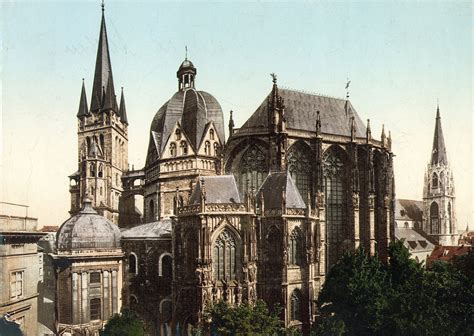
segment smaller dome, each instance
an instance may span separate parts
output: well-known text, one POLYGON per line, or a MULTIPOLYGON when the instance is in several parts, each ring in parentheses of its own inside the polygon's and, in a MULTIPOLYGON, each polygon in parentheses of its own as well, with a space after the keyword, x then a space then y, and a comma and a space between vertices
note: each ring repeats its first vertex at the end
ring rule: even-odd
POLYGON ((83 201, 84 205, 79 213, 65 221, 58 230, 56 240, 58 252, 66 252, 74 250, 101 250, 120 249, 120 244, 121 234, 119 228, 113 223, 97 213, 92 207, 92 200, 86 196, 83 201))
POLYGON ((180 66, 178 71, 186 68, 191 68, 195 69, 195 68, 192 62, 186 58, 182 63, 180 66))
MULTIPOLYGON (((191 61, 186 58, 181 64, 177 72, 177 76, 180 80, 184 74, 191 74, 193 78, 197 74, 197 70, 191 61)), ((193 80, 192 78, 191 82, 193 80)))

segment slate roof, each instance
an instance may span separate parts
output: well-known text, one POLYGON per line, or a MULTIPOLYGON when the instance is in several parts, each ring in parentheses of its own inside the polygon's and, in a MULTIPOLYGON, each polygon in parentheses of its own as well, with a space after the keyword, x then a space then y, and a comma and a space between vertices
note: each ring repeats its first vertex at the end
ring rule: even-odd
POLYGON ((206 198, 206 203, 210 204, 227 203, 241 203, 239 192, 233 175, 222 175, 218 176, 204 176, 199 178, 199 181, 196 185, 191 195, 189 202, 190 205, 195 204, 199 204, 201 200, 202 190, 201 181, 204 181, 204 187, 206 198))
POLYGON ((447 165, 448 164, 446 148, 441 124, 441 120, 440 113, 438 105, 437 111, 435 129, 433 144, 431 163, 432 165, 441 164, 447 165))
POLYGON ((128 229, 122 231, 122 239, 139 238, 171 238, 172 230, 171 219, 164 219, 164 220, 148 223, 136 226, 132 228, 128 229))
POLYGON ((395 220, 409 220, 413 221, 422 222, 423 210, 423 202, 414 200, 402 199, 397 199, 395 205, 395 220))
MULTIPOLYGON (((346 100, 342 99, 323 96, 286 89, 278 89, 279 94, 284 100, 286 123, 288 129, 302 130, 316 132, 316 114, 319 109, 321 120, 321 133, 350 136, 351 132, 351 117, 355 116, 356 133, 356 137, 365 137, 366 127, 351 104, 348 100, 346 109, 346 100)), ((268 116, 267 101, 271 94, 271 91, 258 108, 239 130, 239 133, 247 128, 259 128, 265 131, 268 127, 268 116)))
POLYGON ((401 228, 395 227, 395 235, 396 239, 404 241, 404 245, 411 251, 416 252, 429 251, 434 249, 435 245, 425 236, 421 232, 414 229, 406 228, 401 228))
MULTIPOLYGON (((98 47, 95 68, 94 80, 93 85, 90 110, 93 111, 97 111, 102 107, 103 89, 107 88, 109 99, 115 99, 115 92, 113 83, 113 79, 107 35, 104 12, 102 12, 101 26, 100 30, 98 47)), ((115 107, 112 103, 111 108, 115 107)))
POLYGON ((305 209, 306 205, 301 196, 290 175, 286 172, 273 172, 267 176, 257 193, 258 196, 263 191, 264 203, 264 209, 281 209, 283 192, 285 193, 286 207, 289 208, 305 209))
POLYGON ((171 99, 162 106, 155 115, 151 125, 151 138, 150 145, 154 143, 160 156, 176 122, 180 122, 184 131, 191 142, 192 146, 196 149, 200 142, 206 125, 213 120, 218 135, 221 142, 224 142, 224 121, 222 109, 218 101, 209 93, 202 91, 198 91, 193 88, 188 88, 174 94, 171 99))
POLYGON ((65 221, 61 226, 57 232, 56 239, 57 250, 62 251, 99 249, 116 249, 120 248, 120 231, 116 225, 97 213, 92 207, 90 199, 85 198, 83 207, 79 213, 65 221))

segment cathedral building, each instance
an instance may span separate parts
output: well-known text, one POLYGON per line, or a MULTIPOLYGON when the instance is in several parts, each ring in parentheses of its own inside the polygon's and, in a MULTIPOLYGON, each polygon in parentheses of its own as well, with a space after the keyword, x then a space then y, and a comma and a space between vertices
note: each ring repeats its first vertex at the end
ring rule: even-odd
MULTIPOLYGON (((286 327, 293 326, 307 332, 318 315, 315 302, 329 268, 345 253, 361 246, 385 260, 388 245, 394 238, 394 180, 391 136, 382 131, 380 140, 373 138, 368 120, 365 125, 348 98, 342 99, 278 88, 276 74, 267 94, 262 95, 263 102, 240 128, 236 128, 231 116, 226 140, 223 112, 218 100, 210 94, 196 88, 197 67, 186 57, 177 70, 178 91, 157 112, 151 121, 145 167, 128 170, 127 153, 127 119, 123 94, 119 106, 115 96, 104 16, 103 14, 90 108, 83 85, 78 116, 78 172, 71 176, 71 214, 78 214, 63 225, 58 234, 58 260, 67 260, 59 270, 64 277, 61 293, 78 293, 77 300, 91 299, 90 275, 104 283, 107 271, 108 297, 101 296, 101 322, 120 309, 120 296, 123 306, 135 310, 146 323, 148 332, 153 335, 186 334, 202 322, 206 308, 222 299, 232 305, 263 299, 270 307, 282 306, 281 318, 286 327), (71 239, 71 224, 90 216, 90 225, 81 227, 81 234, 108 231, 107 264, 95 264, 96 245, 88 243, 70 249, 59 259, 62 242, 71 239), (92 220, 95 210, 121 227, 119 247, 116 233, 107 222, 92 220), (110 293, 110 287, 119 290, 121 278, 118 274, 122 269, 118 255, 123 254, 123 291, 110 293), (143 195, 143 217, 135 210, 135 195, 143 195), (81 259, 81 270, 70 258, 81 259), (85 251, 93 251, 86 259, 85 251)), ((89 323, 91 301, 86 301, 79 311, 65 311, 68 302, 61 308, 64 324, 89 323)))
POLYGON ((439 105, 437 110, 433 145, 430 162, 428 163, 425 175, 425 179, 423 197, 424 208, 423 213, 423 230, 437 241, 438 245, 456 246, 458 243, 459 235, 457 227, 455 212, 455 190, 452 170, 448 162, 447 152, 442 129, 439 105))

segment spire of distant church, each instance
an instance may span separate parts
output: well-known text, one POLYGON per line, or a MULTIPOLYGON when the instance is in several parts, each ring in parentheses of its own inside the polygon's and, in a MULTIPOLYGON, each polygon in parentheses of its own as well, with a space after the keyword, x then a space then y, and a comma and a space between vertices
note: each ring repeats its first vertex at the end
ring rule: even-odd
POLYGON ((128 125, 128 121, 127 117, 125 101, 124 97, 123 86, 121 89, 121 95, 119 112, 120 118, 123 123, 128 125))
POLYGON ((435 129, 433 145, 431 160, 431 165, 442 164, 447 165, 448 161, 442 128, 441 123, 441 119, 440 115, 439 104, 438 103, 437 109, 435 129))
POLYGON ((113 82, 112 70, 106 29, 104 9, 104 4, 102 1, 102 15, 98 46, 95 69, 94 79, 91 100, 91 111, 95 112, 101 108, 103 88, 110 89, 109 99, 115 98, 115 92, 113 82))
POLYGON ((89 113, 87 100, 85 87, 84 80, 83 78, 82 83, 82 87, 80 101, 79 107, 77 115, 78 118, 85 116, 89 113))

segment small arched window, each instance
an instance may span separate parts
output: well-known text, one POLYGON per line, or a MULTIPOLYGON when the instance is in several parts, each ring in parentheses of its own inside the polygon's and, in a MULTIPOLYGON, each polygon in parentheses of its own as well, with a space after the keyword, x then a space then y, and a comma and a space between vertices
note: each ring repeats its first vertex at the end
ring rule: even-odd
POLYGON ((188 147, 186 141, 181 141, 180 145, 181 155, 187 155, 188 153, 188 147))
POLYGON ((434 189, 438 188, 438 175, 435 173, 433 173, 432 178, 432 188, 434 189))
POLYGON ((96 168, 94 163, 91 163, 90 166, 90 177, 95 177, 96 175, 96 168))
POLYGON ((175 157, 177 155, 176 150, 176 145, 173 141, 170 145, 169 149, 170 153, 171 158, 172 157, 175 157))
POLYGON ((301 321, 301 293, 299 289, 295 289, 292 293, 290 303, 290 310, 291 320, 294 321, 301 321))
POLYGON ((102 178, 103 176, 103 166, 101 163, 99 166, 98 173, 98 177, 102 178))
POLYGON ((132 274, 138 274, 138 267, 137 256, 132 252, 129 256, 129 273, 132 274))
POLYGON ((209 134, 210 140, 214 140, 215 136, 215 133, 213 129, 212 128, 209 132, 209 134))
POLYGON ((292 232, 290 236, 289 243, 289 263, 292 265, 296 265, 301 266, 302 262, 302 236, 299 229, 295 228, 292 232))
POLYGON ((205 142, 205 146, 204 150, 206 155, 211 155, 211 146, 209 141, 207 141, 205 142))
POLYGON ((181 140, 181 133, 180 129, 176 129, 175 134, 175 139, 177 140, 181 140))
POLYGON ((160 258, 159 271, 159 276, 162 276, 170 280, 172 279, 172 257, 169 255, 164 255, 160 258))
POLYGON ((216 141, 214 144, 214 155, 217 156, 219 155, 219 145, 216 141))

